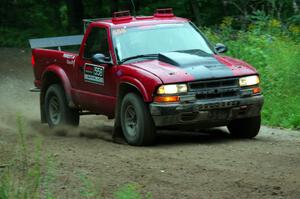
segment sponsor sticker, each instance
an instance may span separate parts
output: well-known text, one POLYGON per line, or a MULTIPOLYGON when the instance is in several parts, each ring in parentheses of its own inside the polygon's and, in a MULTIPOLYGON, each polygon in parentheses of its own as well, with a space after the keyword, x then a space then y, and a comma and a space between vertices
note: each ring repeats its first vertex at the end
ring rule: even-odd
POLYGON ((66 60, 66 64, 71 65, 73 65, 74 67, 75 63, 75 55, 68 54, 64 53, 66 54, 63 54, 63 58, 67 59, 66 60))
POLYGON ((84 81, 96 84, 104 84, 104 67, 98 65, 90 64, 85 64, 84 71, 84 81))

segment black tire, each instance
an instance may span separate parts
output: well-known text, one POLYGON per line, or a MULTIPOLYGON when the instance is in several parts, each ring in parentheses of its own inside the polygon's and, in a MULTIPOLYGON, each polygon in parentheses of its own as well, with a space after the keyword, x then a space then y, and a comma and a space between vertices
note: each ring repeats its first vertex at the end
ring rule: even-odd
POLYGON ((152 118, 149 112, 149 109, 140 96, 134 93, 128 93, 123 99, 121 105, 121 115, 120 113, 121 124, 124 136, 128 144, 136 146, 140 146, 151 145, 154 143, 156 137, 155 126, 152 118))
POLYGON ((231 121, 227 127, 232 137, 239 138, 253 138, 258 135, 260 129, 261 123, 261 117, 259 116, 255 117, 248 118, 240 119, 239 119, 231 121))
POLYGON ((50 128, 66 126, 72 126, 77 127, 79 124, 79 113, 77 109, 73 109, 69 107, 66 98, 64 90, 61 85, 57 84, 53 84, 47 89, 45 97, 45 106, 46 120, 50 128))

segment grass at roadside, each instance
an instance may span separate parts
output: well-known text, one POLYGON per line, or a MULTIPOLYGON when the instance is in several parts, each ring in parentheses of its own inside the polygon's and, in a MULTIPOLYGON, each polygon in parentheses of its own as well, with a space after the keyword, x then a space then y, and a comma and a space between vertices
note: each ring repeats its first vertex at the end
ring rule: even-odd
MULTIPOLYGON (((0 199, 37 199, 44 198, 48 199, 59 198, 52 189, 51 183, 55 183, 56 174, 55 171, 55 161, 52 155, 45 155, 42 150, 42 138, 37 138, 33 140, 34 145, 32 148, 26 135, 24 121, 21 116, 17 116, 17 123, 18 143, 15 149, 15 152, 8 163, 4 164, 0 163, 0 199)), ((86 198, 101 199, 103 195, 101 188, 98 187, 83 173, 79 171, 77 175, 78 179, 78 186, 76 190, 71 190, 76 192, 75 195, 78 195, 78 198, 86 198)), ((148 199, 152 198, 151 193, 144 194, 140 186, 135 183, 128 183, 116 189, 110 198, 121 199, 148 199)))
POLYGON ((11 161, 7 164, 5 169, 0 173, 0 199, 21 198, 19 199, 32 198, 40 198, 40 191, 42 188, 43 181, 42 176, 43 170, 41 163, 42 163, 40 151, 41 146, 41 142, 36 142, 35 151, 33 157, 29 156, 30 152, 29 153, 28 145, 24 131, 24 124, 23 120, 21 116, 17 116, 18 143, 14 157, 12 157, 11 161))

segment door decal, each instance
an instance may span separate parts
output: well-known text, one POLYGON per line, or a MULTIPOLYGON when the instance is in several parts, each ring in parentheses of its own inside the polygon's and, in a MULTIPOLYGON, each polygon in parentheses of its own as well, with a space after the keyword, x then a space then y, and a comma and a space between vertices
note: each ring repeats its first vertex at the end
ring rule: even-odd
POLYGON ((84 81, 87 82, 97 84, 104 84, 104 67, 97 65, 86 63, 84 67, 84 81))

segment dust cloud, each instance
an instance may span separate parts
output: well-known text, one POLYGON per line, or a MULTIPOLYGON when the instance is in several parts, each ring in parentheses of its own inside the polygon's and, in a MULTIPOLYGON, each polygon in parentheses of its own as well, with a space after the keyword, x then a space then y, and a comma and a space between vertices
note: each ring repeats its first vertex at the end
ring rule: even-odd
POLYGON ((83 136, 91 138, 98 138, 109 139, 111 136, 113 121, 109 120, 103 116, 87 116, 81 117, 80 127, 78 128, 63 127, 60 129, 54 131, 50 130, 47 124, 40 124, 39 97, 39 93, 33 93, 28 90, 34 86, 33 81, 34 80, 32 67, 30 63, 31 55, 30 50, 24 50, 9 48, 0 48, 0 55, 1 59, 0 68, 0 130, 8 132, 16 132, 16 117, 21 116, 28 132, 32 134, 40 133, 46 135, 58 135, 79 136, 83 136))

